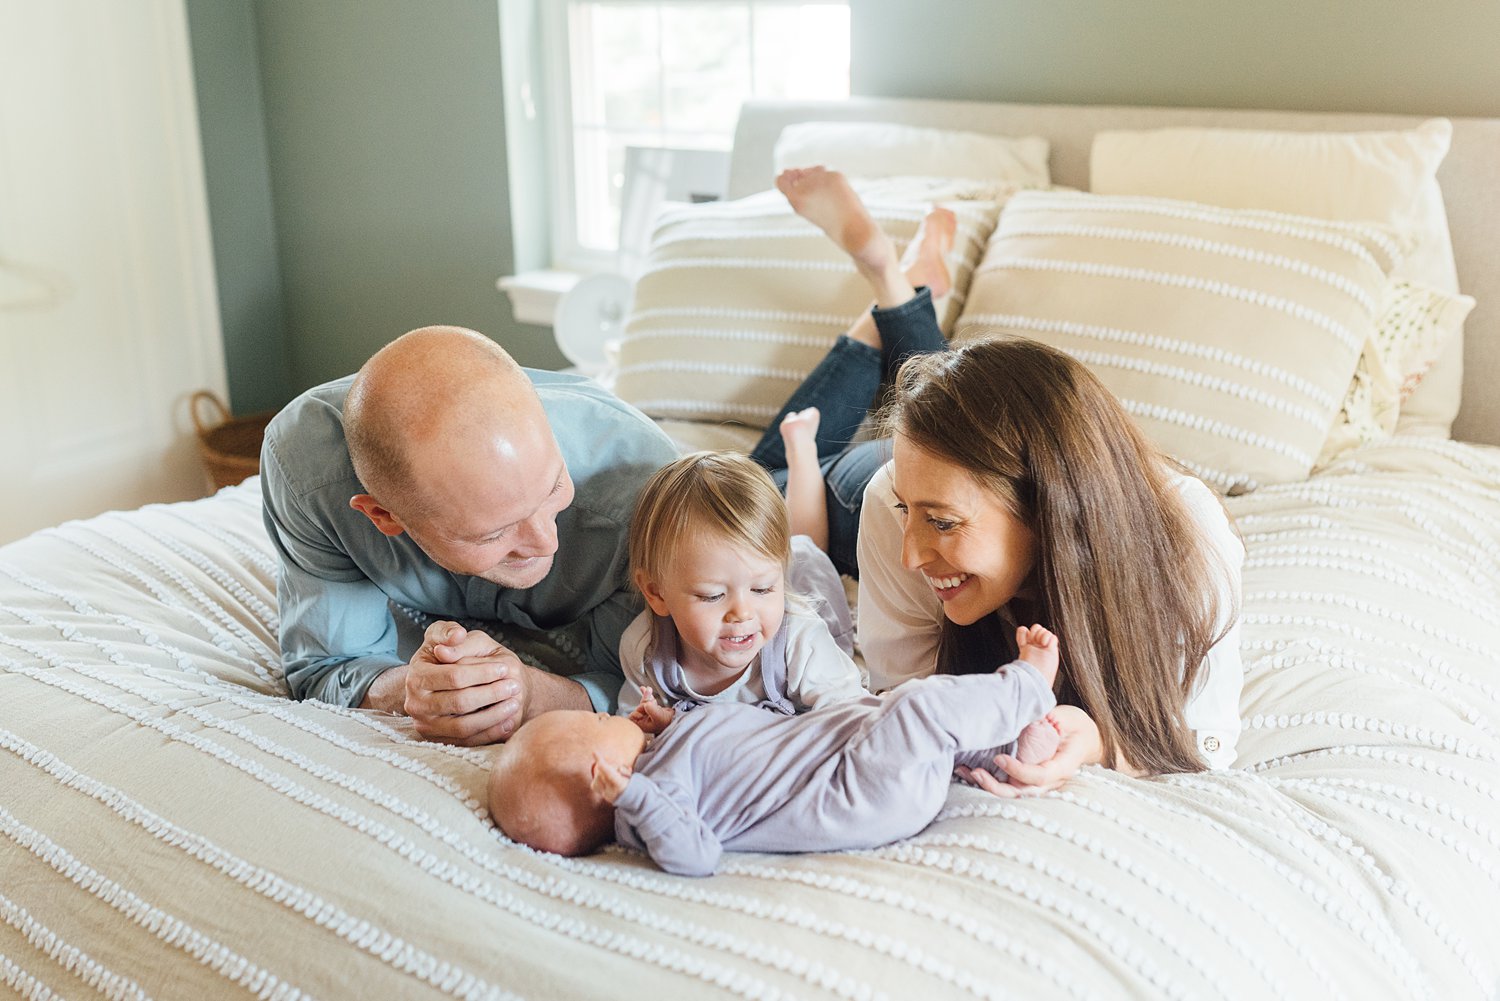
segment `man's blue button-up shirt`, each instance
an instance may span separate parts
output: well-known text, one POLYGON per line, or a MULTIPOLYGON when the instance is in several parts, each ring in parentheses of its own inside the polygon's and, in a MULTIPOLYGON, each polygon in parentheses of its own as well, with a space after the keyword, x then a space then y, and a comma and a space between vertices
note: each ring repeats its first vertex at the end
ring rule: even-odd
POLYGON ((342 407, 353 376, 312 388, 288 405, 269 425, 260 463, 265 523, 282 562, 278 588, 283 666, 293 696, 355 707, 379 673, 406 663, 397 653, 397 632, 388 601, 432 617, 487 621, 545 631, 582 623, 586 636, 583 671, 575 676, 598 711, 611 711, 622 679, 617 650, 621 634, 643 605, 628 583, 628 527, 637 494, 650 474, 676 456, 672 443, 649 419, 590 380, 560 373, 526 370, 538 394, 576 490, 574 502, 557 516, 558 551, 549 574, 532 589, 509 589, 481 578, 452 573, 435 564, 407 535, 385 536, 348 501, 365 490, 355 475, 344 437, 342 407))

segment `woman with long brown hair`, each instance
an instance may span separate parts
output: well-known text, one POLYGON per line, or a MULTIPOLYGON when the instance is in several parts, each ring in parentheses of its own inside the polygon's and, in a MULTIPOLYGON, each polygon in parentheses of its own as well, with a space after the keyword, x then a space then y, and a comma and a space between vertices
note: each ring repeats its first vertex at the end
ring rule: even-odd
MULTIPOLYGON (((1193 771, 1231 761, 1239 726, 1238 582, 1243 550, 1216 497, 1198 480, 1177 469, 1147 441, 1110 392, 1080 363, 1053 348, 1023 338, 998 338, 912 358, 901 368, 885 420, 894 441, 894 461, 874 478, 866 493, 858 545, 861 569, 860 636, 873 684, 886 688, 928 672, 972 673, 1006 661, 1016 622, 1040 622, 1065 639, 1058 700, 1087 714, 1099 746, 1074 747, 1074 756, 1150 773, 1193 771)), ((1048 785, 1070 762, 1050 771, 1005 762, 1007 774, 1048 785)))
MULTIPOLYGON (((1238 701, 1242 685, 1238 617, 1243 547, 1216 495, 1148 442, 1111 393, 1080 363, 1058 350, 1024 338, 981 339, 949 351, 938 329, 929 293, 908 283, 892 247, 840 175, 818 169, 788 173, 777 182, 796 208, 848 251, 875 291, 876 309, 843 339, 787 404, 783 417, 815 407, 840 413, 839 431, 813 426, 817 458, 828 478, 830 549, 855 549, 859 582, 858 635, 873 689, 887 689, 925 674, 988 672, 1013 658, 1015 624, 1039 623, 1061 636, 1064 659, 1058 678, 1060 749, 1050 761, 1035 766, 1001 758, 1009 785, 980 770, 962 777, 1001 796, 1058 786, 1087 762, 1143 773, 1183 772, 1231 765, 1240 728, 1238 701), (852 442, 850 412, 869 406, 882 380, 895 387, 883 420, 889 439, 852 442)), ((755 454, 764 461, 786 437, 776 422, 755 454)))

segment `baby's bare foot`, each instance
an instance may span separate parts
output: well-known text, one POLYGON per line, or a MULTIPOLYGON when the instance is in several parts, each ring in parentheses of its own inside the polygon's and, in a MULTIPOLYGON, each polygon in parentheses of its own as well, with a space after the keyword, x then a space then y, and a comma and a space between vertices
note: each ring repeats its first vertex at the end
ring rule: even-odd
POLYGON ((1027 725, 1018 736, 1015 754, 1016 759, 1027 764, 1043 763, 1053 757, 1061 741, 1060 727, 1050 714, 1027 725))
POLYGON ((1034 667, 1042 675, 1049 687, 1054 683, 1060 660, 1060 647, 1058 639, 1053 633, 1038 624, 1030 627, 1018 627, 1017 632, 1018 658, 1034 667))
POLYGON ((953 245, 956 229, 956 217, 950 209, 938 206, 929 211, 906 250, 901 262, 910 283, 915 287, 929 286, 934 300, 941 298, 951 289, 951 278, 946 258, 953 245))
POLYGON ((843 174, 820 167, 786 169, 776 178, 776 186, 787 198, 796 213, 818 227, 854 260, 855 265, 872 283, 888 281, 892 272, 900 273, 900 263, 890 238, 875 222, 843 174))
POLYGON ((803 410, 789 413, 782 420, 779 429, 789 460, 792 456, 806 452, 815 452, 816 446, 815 438, 820 422, 820 411, 816 408, 808 408, 803 410))

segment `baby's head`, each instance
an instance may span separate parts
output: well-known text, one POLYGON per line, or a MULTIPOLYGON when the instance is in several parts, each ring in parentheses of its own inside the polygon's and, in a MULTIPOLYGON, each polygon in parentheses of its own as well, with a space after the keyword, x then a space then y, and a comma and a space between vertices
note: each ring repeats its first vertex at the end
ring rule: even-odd
POLYGON ((746 455, 730 452, 698 452, 684 456, 659 470, 643 488, 632 520, 629 539, 631 577, 655 614, 672 618, 685 645, 685 655, 703 670, 741 672, 780 626, 785 610, 785 575, 791 552, 791 537, 785 502, 768 473, 746 455))
POLYGON ((613 837, 613 807, 591 788, 593 766, 596 752, 606 763, 632 765, 644 746, 646 734, 627 718, 577 710, 559 710, 545 713, 525 723, 496 754, 488 789, 489 811, 505 836, 537 849, 567 856, 590 854, 613 837))

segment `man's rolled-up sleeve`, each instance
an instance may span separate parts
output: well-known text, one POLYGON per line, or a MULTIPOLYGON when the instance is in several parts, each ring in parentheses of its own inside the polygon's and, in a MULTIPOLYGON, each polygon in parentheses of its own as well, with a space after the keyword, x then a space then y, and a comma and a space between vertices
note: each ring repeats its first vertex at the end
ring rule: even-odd
POLYGON ((277 585, 280 616, 279 636, 283 668, 293 699, 314 699, 345 706, 359 706, 377 675, 405 663, 396 655, 397 637, 385 594, 330 540, 289 491, 272 449, 265 449, 262 460, 263 515, 267 530, 282 566, 277 585))

